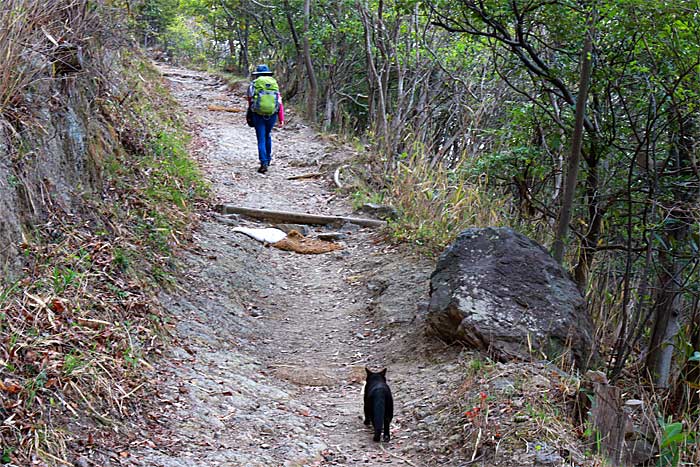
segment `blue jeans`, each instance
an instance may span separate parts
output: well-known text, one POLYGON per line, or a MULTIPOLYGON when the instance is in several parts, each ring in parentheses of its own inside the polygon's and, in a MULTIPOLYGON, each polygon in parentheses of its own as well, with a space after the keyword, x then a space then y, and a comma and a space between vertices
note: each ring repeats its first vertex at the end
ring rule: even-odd
POLYGON ((257 139, 258 153, 261 165, 269 166, 272 156, 272 144, 271 133, 277 119, 277 114, 267 117, 253 113, 253 121, 257 139))

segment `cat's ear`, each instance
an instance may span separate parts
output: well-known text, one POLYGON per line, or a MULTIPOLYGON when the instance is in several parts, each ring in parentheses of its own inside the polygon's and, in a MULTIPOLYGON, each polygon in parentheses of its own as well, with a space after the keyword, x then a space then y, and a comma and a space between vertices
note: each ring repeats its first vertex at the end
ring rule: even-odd
POLYGON ((384 368, 383 370, 379 372, 380 375, 385 376, 387 371, 387 368, 384 368))
POLYGON ((365 367, 366 373, 367 375, 371 375, 372 373, 372 371, 367 367, 365 367))

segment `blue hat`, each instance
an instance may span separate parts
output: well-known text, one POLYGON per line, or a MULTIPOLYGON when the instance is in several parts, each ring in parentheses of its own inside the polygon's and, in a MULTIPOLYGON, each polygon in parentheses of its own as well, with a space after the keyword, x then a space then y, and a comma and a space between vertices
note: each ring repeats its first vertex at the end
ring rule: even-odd
POLYGON ((256 76, 270 76, 273 74, 270 70, 266 64, 259 64, 261 65, 257 65, 256 69, 252 74, 252 75, 256 76))

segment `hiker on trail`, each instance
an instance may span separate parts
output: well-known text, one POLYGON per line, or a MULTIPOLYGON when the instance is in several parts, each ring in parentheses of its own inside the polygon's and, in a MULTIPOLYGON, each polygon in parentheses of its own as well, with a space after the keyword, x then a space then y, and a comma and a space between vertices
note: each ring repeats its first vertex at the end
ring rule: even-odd
POLYGON ((272 147, 271 132, 278 118, 280 127, 284 125, 284 110, 278 84, 267 65, 260 64, 252 74, 253 79, 248 88, 248 100, 249 108, 248 113, 249 125, 255 127, 260 162, 259 173, 266 173, 272 157, 272 147))

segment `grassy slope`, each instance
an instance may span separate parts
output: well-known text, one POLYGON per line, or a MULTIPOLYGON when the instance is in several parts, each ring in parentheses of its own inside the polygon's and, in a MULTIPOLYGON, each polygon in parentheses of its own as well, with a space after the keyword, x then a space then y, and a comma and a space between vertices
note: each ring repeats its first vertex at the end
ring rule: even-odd
POLYGON ((22 247, 26 266, 20 280, 0 285, 0 339, 3 343, 0 359, 0 393, 4 423, 0 429, 0 462, 28 466, 30 459, 38 457, 51 465, 74 459, 79 451, 111 443, 110 436, 125 431, 121 422, 138 412, 138 398, 149 390, 145 374, 149 367, 148 359, 166 335, 167 322, 154 296, 157 288, 167 283, 174 267, 172 252, 187 235, 194 203, 206 198, 207 189, 187 151, 188 138, 183 123, 177 117, 177 104, 170 98, 156 70, 141 57, 125 52, 108 77, 118 92, 102 93, 96 101, 93 130, 88 136, 88 154, 102 178, 102 191, 83 195, 82 215, 71 217, 50 208, 48 222, 35 226, 22 247))

